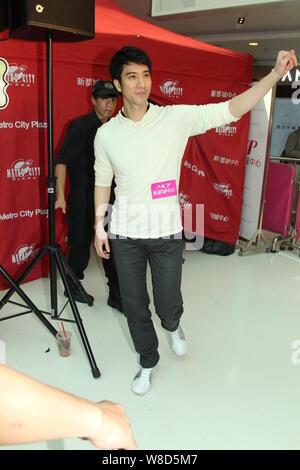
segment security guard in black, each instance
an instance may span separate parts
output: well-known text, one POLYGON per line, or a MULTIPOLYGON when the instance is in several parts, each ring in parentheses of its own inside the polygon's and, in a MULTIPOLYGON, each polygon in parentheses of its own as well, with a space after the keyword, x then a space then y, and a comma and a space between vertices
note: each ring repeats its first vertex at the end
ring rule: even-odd
MULTIPOLYGON (((65 188, 66 173, 68 173, 70 188, 68 200, 67 220, 69 249, 68 262, 79 279, 84 279, 84 271, 88 264, 90 256, 90 246, 94 236, 94 186, 95 182, 94 167, 94 139, 98 128, 106 122, 115 111, 118 94, 110 81, 98 80, 94 86, 92 92, 93 112, 72 121, 68 129, 66 137, 56 159, 56 169, 55 173, 57 177, 56 194, 56 209, 60 208, 66 213, 65 188)), ((117 274, 112 255, 109 260, 102 260, 109 287, 109 292, 108 304, 115 308, 122 310, 117 274)), ((81 302, 85 301, 75 289, 73 293, 75 300, 81 302)), ((113 203, 114 193, 112 189, 110 204, 113 203)))

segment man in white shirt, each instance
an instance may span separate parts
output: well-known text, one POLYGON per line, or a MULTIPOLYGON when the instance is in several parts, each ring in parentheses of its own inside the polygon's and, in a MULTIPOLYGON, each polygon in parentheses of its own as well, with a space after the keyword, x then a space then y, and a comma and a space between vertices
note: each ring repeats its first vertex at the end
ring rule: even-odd
POLYGON ((148 261, 151 269, 155 309, 163 326, 168 332, 172 349, 178 356, 186 353, 186 340, 179 324, 183 309, 181 289, 182 250, 180 209, 178 195, 181 160, 189 137, 237 120, 254 107, 281 77, 298 63, 294 51, 280 51, 273 71, 252 88, 227 102, 197 106, 182 105, 159 107, 148 103, 151 87, 151 61, 145 52, 135 47, 126 46, 115 54, 110 63, 110 72, 115 88, 123 95, 124 106, 115 118, 98 130, 95 139, 95 194, 96 228, 95 247, 101 258, 109 258, 111 243, 116 263, 124 311, 135 348, 140 357, 141 369, 133 380, 132 389, 135 394, 144 395, 150 388, 152 372, 159 360, 157 336, 152 322, 146 283, 146 270, 148 261), (108 202, 111 182, 114 174, 116 185, 116 200, 113 207, 109 238, 103 229, 104 217, 108 202))

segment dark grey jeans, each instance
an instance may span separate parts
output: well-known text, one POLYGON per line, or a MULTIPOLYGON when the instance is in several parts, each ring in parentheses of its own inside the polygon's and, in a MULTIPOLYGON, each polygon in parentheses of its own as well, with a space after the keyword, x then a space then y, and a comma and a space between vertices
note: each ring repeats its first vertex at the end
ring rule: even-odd
POLYGON ((158 345, 158 340, 151 317, 149 306, 150 302, 146 282, 147 261, 150 263, 155 311, 160 318, 162 327, 171 332, 177 330, 183 310, 183 302, 181 292, 182 265, 183 251, 182 240, 173 237, 169 239, 165 238, 155 239, 144 239, 114 238, 110 239, 117 270, 124 314, 126 315, 131 336, 136 350, 140 357, 140 363, 142 367, 147 368, 153 367, 159 362, 158 345))

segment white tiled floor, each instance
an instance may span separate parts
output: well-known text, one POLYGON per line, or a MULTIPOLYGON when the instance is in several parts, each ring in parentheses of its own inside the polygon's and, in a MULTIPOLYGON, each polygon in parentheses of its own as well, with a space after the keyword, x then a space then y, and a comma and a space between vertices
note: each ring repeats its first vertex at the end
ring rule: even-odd
MULTIPOLYGON (((160 364, 149 393, 142 397, 135 396, 130 389, 131 381, 139 367, 124 317, 106 305, 107 292, 102 267, 93 257, 84 282, 87 291, 95 296, 94 307, 79 305, 82 318, 95 358, 102 375, 100 379, 93 378, 76 326, 72 326, 72 352, 70 358, 59 358, 55 340, 45 327, 31 314, 0 323, 0 339, 7 344, 7 364, 39 380, 95 401, 106 399, 122 402, 131 420, 139 449, 300 449, 300 362, 300 352, 292 348, 293 341, 300 340, 300 260, 297 253, 283 252, 276 254, 261 253, 239 257, 237 253, 227 257, 212 256, 197 252, 186 252, 182 287, 185 310, 182 323, 188 342, 188 351, 186 357, 176 357, 169 348, 165 335, 155 315, 154 319, 160 342, 160 364)), ((73 439, 10 447, 20 449, 93 449, 89 442, 73 439)), ((48 309, 48 280, 44 279, 22 286, 30 297, 42 309, 48 309)), ((15 306, 6 305, 0 313, 0 317, 17 310, 15 306)), ((59 282, 59 300, 63 303, 62 287, 59 282)), ((71 317, 69 307, 65 316, 71 317)))

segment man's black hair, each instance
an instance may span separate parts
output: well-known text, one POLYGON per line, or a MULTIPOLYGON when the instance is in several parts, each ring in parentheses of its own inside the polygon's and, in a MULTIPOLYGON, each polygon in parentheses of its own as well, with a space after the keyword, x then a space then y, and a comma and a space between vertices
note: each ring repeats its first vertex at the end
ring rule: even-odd
POLYGON ((125 46, 115 54, 111 60, 109 67, 109 70, 112 80, 117 79, 121 84, 121 75, 123 70, 123 66, 132 63, 141 64, 146 65, 149 69, 151 75, 152 68, 152 63, 149 57, 146 52, 141 49, 131 46, 125 46))

